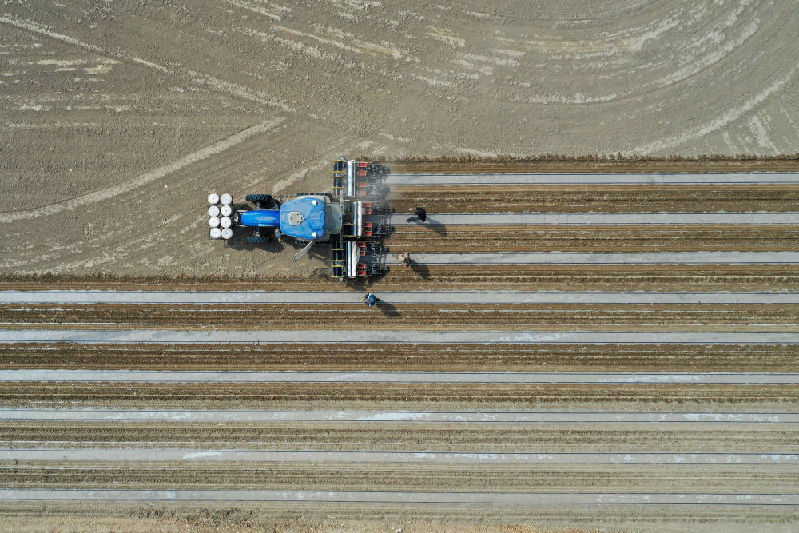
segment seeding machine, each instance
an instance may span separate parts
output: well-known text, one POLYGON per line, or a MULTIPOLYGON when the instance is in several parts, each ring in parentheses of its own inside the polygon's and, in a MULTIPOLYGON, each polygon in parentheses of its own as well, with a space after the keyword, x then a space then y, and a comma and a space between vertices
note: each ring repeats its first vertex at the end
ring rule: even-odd
POLYGON ((333 193, 299 193, 291 199, 275 198, 267 194, 249 194, 244 199, 255 207, 233 205, 233 195, 211 193, 208 197, 208 213, 211 239, 230 241, 236 232, 248 232, 244 239, 249 244, 262 244, 274 240, 306 244, 295 256, 295 261, 306 254, 315 243, 327 243, 330 249, 331 259, 330 265, 332 277, 340 280, 381 276, 389 270, 385 260, 387 252, 382 240, 394 230, 389 223, 390 210, 385 201, 388 190, 384 182, 389 169, 378 163, 339 159, 333 165, 333 193))

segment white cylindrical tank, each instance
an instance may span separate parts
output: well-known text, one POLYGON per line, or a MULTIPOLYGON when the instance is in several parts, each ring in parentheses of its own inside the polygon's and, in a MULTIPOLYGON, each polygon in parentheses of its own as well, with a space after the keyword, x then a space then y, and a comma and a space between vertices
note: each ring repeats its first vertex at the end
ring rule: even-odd
POLYGON ((208 204, 209 204, 213 205, 218 203, 220 198, 218 194, 214 193, 210 193, 208 196, 208 204))
POLYGON ((228 239, 232 238, 233 234, 233 230, 229 228, 226 228, 220 231, 223 239, 228 239))
POLYGON ((212 228, 218 227, 220 223, 220 219, 217 217, 213 217, 209 218, 209 226, 212 228))
POLYGON ((231 219, 228 217, 222 217, 220 220, 221 226, 224 228, 229 228, 231 225, 231 219))
POLYGON ((229 205, 223 205, 220 210, 223 217, 229 217, 232 213, 232 207, 229 205))
POLYGON ((222 237, 222 230, 219 230, 221 229, 215 227, 210 229, 210 238, 213 239, 218 239, 222 237))
POLYGON ((220 196, 220 200, 223 205, 228 205, 232 203, 232 197, 229 193, 225 193, 220 196))
POLYGON ((208 209, 208 213, 209 217, 216 217, 220 214, 220 210, 218 206, 216 205, 210 205, 208 209))

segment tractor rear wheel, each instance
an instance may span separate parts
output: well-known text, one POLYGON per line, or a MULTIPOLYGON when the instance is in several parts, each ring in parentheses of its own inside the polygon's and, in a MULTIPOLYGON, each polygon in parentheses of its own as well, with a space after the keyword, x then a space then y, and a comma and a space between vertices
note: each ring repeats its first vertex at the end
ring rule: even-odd
POLYGON ((274 200, 272 196, 268 194, 248 194, 245 198, 246 201, 253 203, 260 208, 267 209, 272 207, 274 203, 274 200))

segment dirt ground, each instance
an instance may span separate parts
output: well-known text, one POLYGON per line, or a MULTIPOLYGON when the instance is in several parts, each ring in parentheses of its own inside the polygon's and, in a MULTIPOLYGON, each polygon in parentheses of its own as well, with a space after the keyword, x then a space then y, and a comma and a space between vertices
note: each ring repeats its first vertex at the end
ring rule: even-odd
MULTIPOLYGON (((797 0, 718 2, 464 0, 459 2, 344 0, 277 2, 269 0, 165 0, 138 2, 64 1, 3 1, 0 11, 0 288, 362 290, 364 286, 334 283, 325 274, 326 251, 322 246, 295 264, 292 245, 255 246, 208 241, 205 202, 208 192, 292 194, 330 190, 330 162, 338 156, 383 158, 397 172, 658 172, 799 171, 799 110, 796 47, 797 0), (669 155, 721 157, 678 160, 669 155)), ((533 509, 374 504, 127 504, 0 502, 1 531, 94 531, 520 532, 616 530, 723 531, 752 528, 789 532, 799 521, 795 506, 603 506, 533 509)), ((675 385, 563 385, 254 383, 250 384, 45 383, 9 382, 0 387, 0 407, 195 409, 584 410, 796 412, 799 386, 675 385)), ((700 465, 651 467, 465 468, 314 464, 198 465, 2 463, 0 487, 223 486, 373 490, 376 485, 415 490, 640 491, 796 492, 797 466, 700 465)), ((640 346, 436 347, 422 354, 411 345, 385 345, 378 350, 324 345, 300 348, 200 346, 127 350, 126 346, 8 345, 0 349, 1 368, 333 369, 687 371, 796 371, 796 346, 670 346, 651 351, 640 346)), ((558 425, 545 430, 506 424, 481 433, 455 424, 365 427, 301 424, 261 425, 74 424, 11 422, 0 428, 0 442, 8 445, 237 446, 349 449, 442 449, 637 450, 795 452, 796 430, 786 424, 718 429, 695 425, 641 431, 639 426, 558 425)), ((631 265, 417 266, 393 269, 381 282, 380 290, 494 289, 616 291, 797 291, 799 265, 755 265, 631 265)), ((796 211, 799 187, 792 185, 575 186, 453 187, 397 187, 390 200, 397 212, 422 203, 433 212, 609 212, 796 211)), ((797 227, 728 229, 688 227, 680 235, 656 228, 529 228, 520 243, 500 243, 490 228, 452 228, 450 250, 504 249, 611 250, 796 250, 797 227)), ((482 327, 653 329, 641 308, 572 306, 553 324, 553 307, 510 308, 501 318, 491 306, 466 309, 462 316, 423 306, 400 308, 393 328, 474 328, 476 312, 492 318, 482 327)), ((87 306, 0 306, 1 322, 54 328, 63 323, 190 327, 209 317, 190 308, 87 306)), ((670 306, 656 325, 676 329, 797 329, 797 306, 670 306)), ((212 316, 221 327, 235 327, 254 312, 273 317, 259 322, 286 328, 319 327, 306 308, 243 307, 212 316)), ((442 250, 439 235, 400 229, 389 244, 399 250, 442 250)), ((357 318, 365 309, 347 308, 336 320, 357 318)), ((389 326, 387 318, 375 316, 368 328, 389 326)))
POLYGON ((622 532, 648 530, 672 533, 682 532, 689 523, 692 531, 725 532, 750 529, 753 524, 767 524, 769 531, 787 533, 795 530, 793 522, 799 518, 794 511, 776 517, 770 508, 732 506, 715 510, 704 510, 699 519, 694 507, 687 509, 677 506, 626 506, 618 512, 605 507, 541 508, 533 521, 514 508, 459 507, 447 509, 440 506, 399 507, 388 505, 371 506, 372 520, 358 519, 364 510, 359 504, 341 505, 318 504, 308 505, 255 504, 178 506, 165 504, 141 506, 121 504, 116 505, 111 518, 106 508, 100 511, 93 504, 55 504, 44 507, 40 503, 16 505, 12 510, 0 505, 0 512, 13 515, 5 520, 1 527, 8 531, 51 531, 78 530, 134 532, 148 531, 181 532, 185 531, 216 532, 270 531, 294 533, 476 533, 596 533, 600 531, 622 532), (520 521, 520 525, 504 525, 508 520, 520 521), (593 525, 600 522, 611 525, 598 529, 593 525), (680 523, 679 527, 669 526, 670 520, 680 523), (569 524, 564 523, 564 513, 569 515, 569 524))
POLYGON ((459 2, 456 6, 423 2, 330 1, 317 4, 260 2, 246 0, 107 3, 79 0, 61 3, 5 2, 0 10, 0 191, 0 220, 5 226, 0 273, 111 273, 123 275, 254 275, 312 272, 324 263, 318 258, 292 264, 292 249, 276 254, 252 247, 229 248, 207 240, 202 205, 207 192, 227 190, 240 199, 245 193, 329 190, 328 163, 338 155, 490 157, 494 155, 587 154, 775 154, 799 152, 799 87, 793 46, 799 13, 793 2, 595 2, 459 2))

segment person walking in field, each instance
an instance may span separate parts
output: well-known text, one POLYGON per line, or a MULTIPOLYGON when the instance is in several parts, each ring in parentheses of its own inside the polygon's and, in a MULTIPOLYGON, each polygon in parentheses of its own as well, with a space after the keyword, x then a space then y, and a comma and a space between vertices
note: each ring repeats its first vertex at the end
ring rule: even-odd
POLYGON ((417 206, 414 210, 408 210, 414 212, 414 216, 407 218, 407 222, 419 221, 420 222, 425 222, 427 217, 426 210, 422 207, 417 206))
POLYGON ((400 254, 398 258, 402 264, 403 264, 407 267, 409 267, 412 265, 413 261, 409 253, 407 252, 403 252, 405 253, 400 254))

